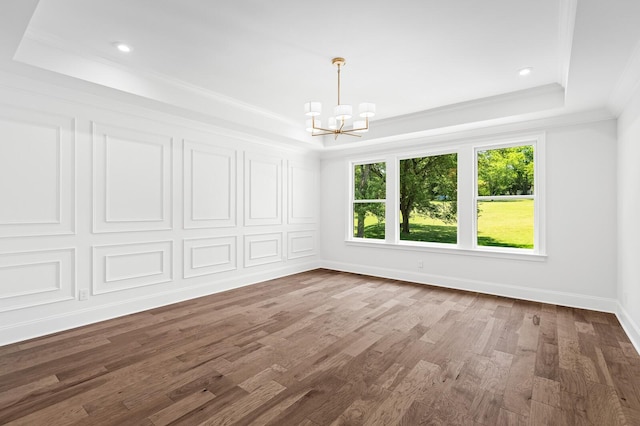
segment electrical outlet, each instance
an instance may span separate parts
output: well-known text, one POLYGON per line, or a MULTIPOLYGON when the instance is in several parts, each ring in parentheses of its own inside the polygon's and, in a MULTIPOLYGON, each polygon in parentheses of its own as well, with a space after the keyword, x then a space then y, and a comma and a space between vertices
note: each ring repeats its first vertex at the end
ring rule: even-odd
POLYGON ((423 261, 421 259, 420 261, 418 261, 417 266, 420 270, 421 269, 424 267, 423 261))
POLYGON ((88 290, 86 289, 83 289, 79 290, 78 298, 80 301, 84 301, 88 300, 88 290))

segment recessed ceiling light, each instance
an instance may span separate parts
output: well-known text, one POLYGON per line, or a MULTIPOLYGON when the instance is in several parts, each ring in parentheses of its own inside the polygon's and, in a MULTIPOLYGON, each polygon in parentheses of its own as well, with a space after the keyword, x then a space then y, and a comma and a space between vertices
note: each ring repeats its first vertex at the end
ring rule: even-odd
POLYGON ((526 76, 530 74, 531 74, 532 70, 531 66, 526 68, 524 68, 519 71, 519 75, 522 76, 526 76))
POLYGON ((121 42, 115 42, 114 45, 120 52, 126 53, 130 53, 132 50, 131 46, 128 45, 128 44, 121 42))

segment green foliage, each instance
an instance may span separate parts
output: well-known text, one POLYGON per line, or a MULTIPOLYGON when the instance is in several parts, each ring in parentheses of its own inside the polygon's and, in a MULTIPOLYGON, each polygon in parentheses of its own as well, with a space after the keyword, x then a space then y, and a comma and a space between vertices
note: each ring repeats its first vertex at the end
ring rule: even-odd
POLYGON ((456 223, 457 215, 457 153, 406 159, 400 161, 400 209, 402 216, 402 233, 410 234, 409 222, 411 214, 416 213, 448 223, 456 223))
POLYGON ((532 145, 495 149, 478 152, 478 196, 519 195, 532 195, 534 188, 534 150, 532 145))
POLYGON ((355 165, 354 168, 354 190, 355 200, 381 200, 386 198, 386 165, 383 161, 382 163, 375 163, 355 165))

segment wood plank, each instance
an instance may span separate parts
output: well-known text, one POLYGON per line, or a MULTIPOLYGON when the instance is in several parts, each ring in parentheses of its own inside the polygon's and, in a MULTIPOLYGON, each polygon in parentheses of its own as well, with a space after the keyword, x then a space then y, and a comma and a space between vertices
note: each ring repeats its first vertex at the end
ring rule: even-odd
POLYGON ((424 361, 420 361, 391 394, 377 409, 367 421, 365 425, 393 424, 398 422, 408 409, 415 399, 418 393, 426 392, 436 384, 436 377, 440 370, 437 365, 424 361))
POLYGON ((281 425, 446 424, 491 425, 545 424, 588 425, 640 424, 640 358, 614 316, 608 314, 325 270, 314 270, 6 346, 0 349, 0 423, 38 425, 191 425, 206 424, 281 425))

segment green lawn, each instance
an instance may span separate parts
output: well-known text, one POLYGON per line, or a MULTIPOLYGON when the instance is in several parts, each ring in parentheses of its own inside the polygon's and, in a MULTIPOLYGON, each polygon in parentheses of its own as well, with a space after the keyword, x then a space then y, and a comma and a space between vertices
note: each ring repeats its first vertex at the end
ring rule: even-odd
POLYGON ((521 200, 500 200, 479 202, 479 206, 480 214, 478 218, 478 245, 483 246, 497 246, 533 249, 534 237, 534 201, 529 199, 521 200))
MULTIPOLYGON (((478 246, 490 246, 524 248, 533 248, 533 219, 534 215, 533 200, 499 200, 479 202, 479 208, 480 214, 478 220, 478 246)), ((457 240, 457 224, 449 224, 420 215, 414 213, 410 222, 410 234, 401 233, 401 240, 421 241, 456 244, 457 240)), ((365 222, 365 238, 371 238, 384 239, 384 222, 380 223, 374 215, 367 215, 365 222)))

